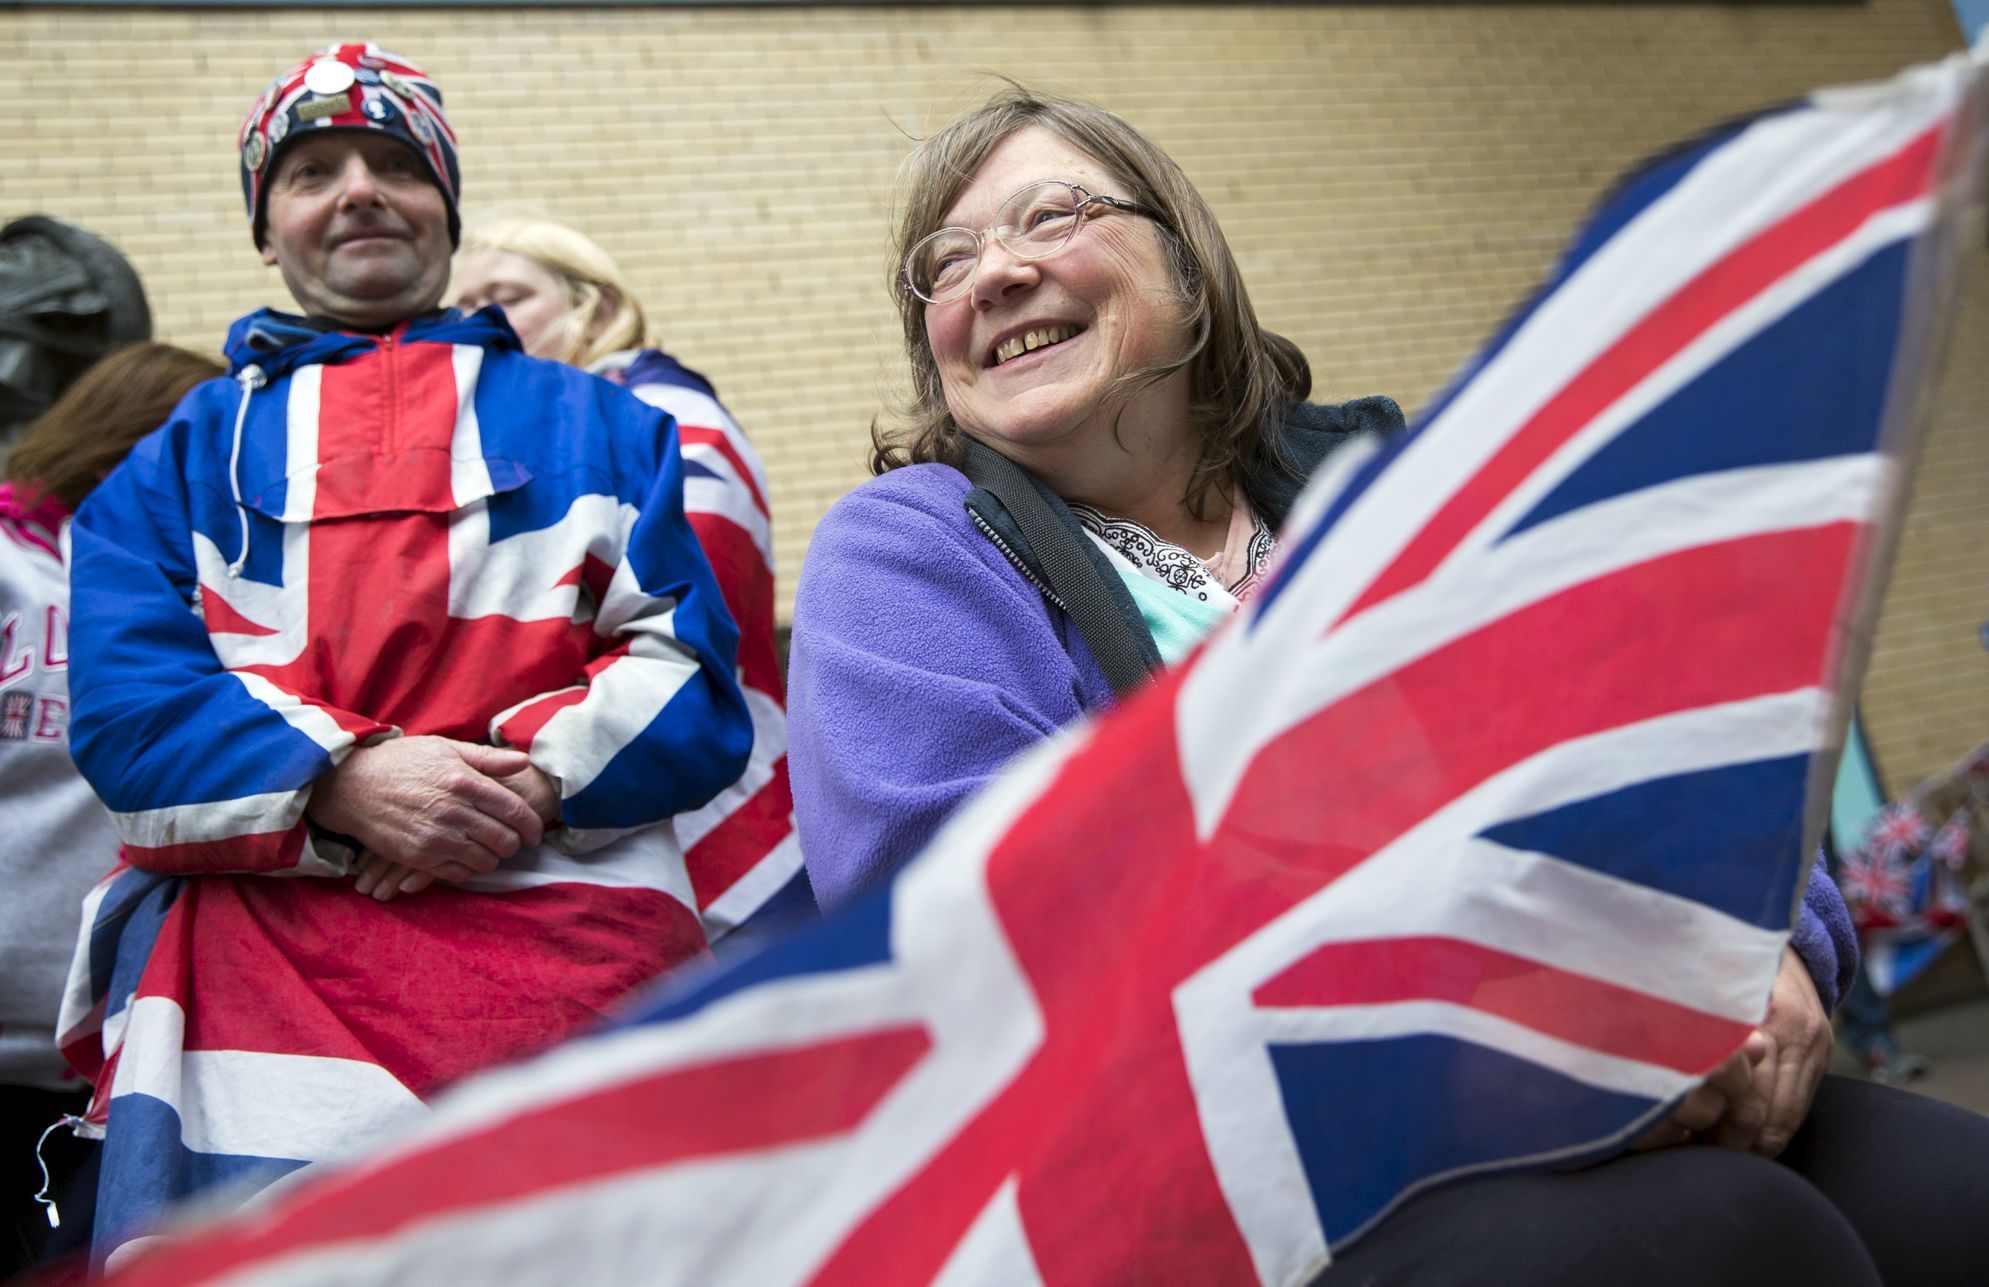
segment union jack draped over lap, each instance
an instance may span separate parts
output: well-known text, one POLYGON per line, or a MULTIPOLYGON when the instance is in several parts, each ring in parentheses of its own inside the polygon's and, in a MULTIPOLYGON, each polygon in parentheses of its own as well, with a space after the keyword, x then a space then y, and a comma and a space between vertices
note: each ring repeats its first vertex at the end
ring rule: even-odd
POLYGON ((1980 174, 1983 64, 1960 57, 1878 87, 1833 91, 1729 128, 1635 173, 1582 231, 1551 281, 1405 440, 1333 464, 1287 525, 1282 570, 1241 619, 1139 701, 1021 761, 884 892, 732 969, 651 998, 619 1026, 461 1087, 411 1139, 135 1263, 128 1282, 548 1281, 1029 1283, 1301 1281, 1417 1189, 1452 1176, 1605 1155, 1665 1111, 1762 1018, 1873 607, 1952 264, 1955 207, 1980 174))

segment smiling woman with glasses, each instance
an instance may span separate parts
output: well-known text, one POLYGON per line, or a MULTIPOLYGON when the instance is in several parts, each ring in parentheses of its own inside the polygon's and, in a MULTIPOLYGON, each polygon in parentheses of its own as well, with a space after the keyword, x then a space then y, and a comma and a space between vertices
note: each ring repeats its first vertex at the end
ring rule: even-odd
POLYGON ((916 853, 950 813, 1017 753, 1115 697, 1184 652, 1252 594, 1275 546, 1274 533, 1307 473, 1344 438, 1400 427, 1400 411, 1386 398, 1327 408, 1306 405, 1310 370, 1296 346, 1259 326, 1221 230, 1194 186, 1165 153, 1110 112, 1012 89, 921 144, 907 164, 892 282, 911 365, 911 400, 902 421, 873 430, 873 479, 837 504, 818 527, 800 581, 793 639, 791 760, 803 854, 819 897, 831 906, 916 853))

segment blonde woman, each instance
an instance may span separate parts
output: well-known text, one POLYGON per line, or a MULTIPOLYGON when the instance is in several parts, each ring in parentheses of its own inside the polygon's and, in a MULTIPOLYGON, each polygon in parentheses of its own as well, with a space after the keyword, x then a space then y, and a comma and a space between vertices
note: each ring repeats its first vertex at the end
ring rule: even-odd
POLYGON ((529 354, 574 365, 599 374, 675 417, 685 464, 687 516, 717 576, 727 607, 740 626, 739 679, 754 719, 754 748, 745 776, 709 804, 675 820, 706 928, 714 944, 749 917, 765 913, 762 923, 813 907, 795 837, 787 769, 785 696, 774 632, 772 551, 767 487, 760 457, 705 378, 656 347, 642 305, 611 256, 581 232, 550 220, 511 217, 468 229, 455 269, 456 304, 465 311, 498 306, 529 354))

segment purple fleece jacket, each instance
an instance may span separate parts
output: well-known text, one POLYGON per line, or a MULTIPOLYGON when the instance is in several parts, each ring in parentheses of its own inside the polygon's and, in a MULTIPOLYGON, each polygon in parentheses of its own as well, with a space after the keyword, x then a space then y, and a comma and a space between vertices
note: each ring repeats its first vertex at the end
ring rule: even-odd
MULTIPOLYGON (((974 525, 962 504, 972 484, 951 467, 928 463, 895 470, 863 484, 832 507, 815 531, 798 586, 789 675, 789 760, 799 838, 810 880, 824 910, 841 905, 915 856, 949 816, 1016 755, 1080 716, 1112 705, 1111 688, 1070 622, 974 525)), ((1819 859, 1813 867, 1792 938, 1827 1008, 1834 1008, 1856 968, 1856 941, 1845 904, 1819 859)))

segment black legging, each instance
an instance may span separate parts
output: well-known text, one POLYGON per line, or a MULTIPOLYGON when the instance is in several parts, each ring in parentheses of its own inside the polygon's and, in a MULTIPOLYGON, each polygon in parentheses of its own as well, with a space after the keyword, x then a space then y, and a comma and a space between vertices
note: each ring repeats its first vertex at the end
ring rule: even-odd
POLYGON ((1631 1155, 1579 1172, 1507 1175, 1471 1181, 1416 1197, 1350 1249, 1319 1279, 1320 1286, 1483 1284, 1732 1287, 1935 1287, 1989 1283, 1989 1118, 1903 1091, 1835 1076, 1825 1078, 1804 1126, 1777 1162, 1718 1147, 1687 1146, 1631 1155))

